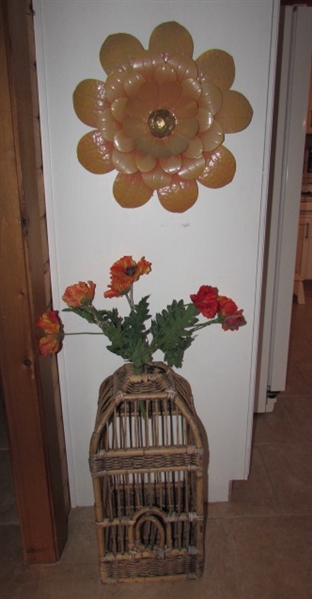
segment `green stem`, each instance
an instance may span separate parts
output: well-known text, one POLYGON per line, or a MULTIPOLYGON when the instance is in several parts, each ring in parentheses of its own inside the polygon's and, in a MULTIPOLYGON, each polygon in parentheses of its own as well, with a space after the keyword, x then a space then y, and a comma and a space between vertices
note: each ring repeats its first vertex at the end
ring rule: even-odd
POLYGON ((92 304, 91 306, 93 311, 94 323, 102 330, 103 334, 107 335, 107 331, 108 327, 107 326, 102 320, 96 308, 92 304))
POLYGON ((133 283, 130 288, 130 292, 125 294, 130 308, 131 310, 135 310, 134 298, 133 289, 133 283))
POLYGON ((70 333, 64 333, 64 336, 84 335, 103 335, 103 333, 91 332, 72 332, 70 333))
POLYGON ((193 333, 197 331, 213 324, 218 324, 222 323, 222 319, 218 317, 216 319, 212 320, 202 323, 200 323, 196 325, 191 329, 189 329, 190 333, 193 333))

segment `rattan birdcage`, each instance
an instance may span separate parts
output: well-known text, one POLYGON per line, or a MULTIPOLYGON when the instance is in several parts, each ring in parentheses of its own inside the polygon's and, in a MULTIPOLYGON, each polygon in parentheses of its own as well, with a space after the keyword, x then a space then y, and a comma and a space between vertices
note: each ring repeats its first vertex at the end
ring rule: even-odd
POLYGON ((93 480, 100 577, 102 583, 139 581, 172 577, 198 578, 202 575, 204 563, 204 494, 206 454, 203 427, 195 411, 191 390, 188 382, 161 362, 150 364, 144 374, 133 375, 131 363, 124 365, 101 384, 95 429, 90 442, 90 469, 93 480))

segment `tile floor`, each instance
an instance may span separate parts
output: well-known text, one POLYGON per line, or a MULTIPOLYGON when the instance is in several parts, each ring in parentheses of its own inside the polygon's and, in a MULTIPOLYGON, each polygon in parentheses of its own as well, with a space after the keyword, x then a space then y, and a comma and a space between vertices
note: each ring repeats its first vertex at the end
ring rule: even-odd
POLYGON ((1 432, 0 469, 2 489, 0 496, 0 597, 4 599, 135 599, 155 599, 162 595, 164 599, 188 599, 194 595, 199 599, 312 599, 312 563, 311 540, 312 517, 312 312, 312 281, 306 287, 306 305, 294 304, 287 385, 287 390, 279 395, 274 411, 268 414, 255 415, 251 474, 248 481, 234 482, 231 502, 210 504, 207 531, 206 566, 203 578, 199 581, 164 582, 126 585, 102 585, 98 580, 96 548, 92 508, 79 508, 71 511, 69 526, 69 539, 61 561, 55 565, 27 566, 22 564, 18 521, 14 503, 8 451, 5 442, 5 430, 1 432))

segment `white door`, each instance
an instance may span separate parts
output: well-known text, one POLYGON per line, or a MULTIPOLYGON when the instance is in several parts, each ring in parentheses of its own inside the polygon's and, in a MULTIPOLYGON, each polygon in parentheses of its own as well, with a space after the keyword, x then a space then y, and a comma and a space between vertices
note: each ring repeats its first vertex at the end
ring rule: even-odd
POLYGON ((255 410, 259 412, 272 411, 277 393, 285 390, 294 277, 302 179, 302 174, 306 129, 306 121, 309 87, 312 34, 312 7, 289 7, 281 13, 280 24, 283 38, 281 52, 281 70, 278 74, 276 86, 277 102, 277 119, 276 137, 273 143, 272 166, 273 170, 272 185, 269 200, 271 212, 268 222, 267 255, 267 273, 264 279, 265 295, 263 310, 263 329, 260 343, 259 366, 259 385, 257 391, 255 410))

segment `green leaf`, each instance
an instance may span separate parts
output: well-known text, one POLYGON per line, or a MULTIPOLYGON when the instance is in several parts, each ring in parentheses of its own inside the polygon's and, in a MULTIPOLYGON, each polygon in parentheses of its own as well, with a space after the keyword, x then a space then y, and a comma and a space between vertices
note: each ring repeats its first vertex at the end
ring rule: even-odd
POLYGON ((145 322, 150 318, 148 300, 148 296, 142 298, 129 315, 122 319, 115 314, 114 318, 110 317, 110 320, 106 322, 107 327, 106 334, 111 343, 107 348, 111 352, 121 356, 126 360, 133 362, 136 368, 140 368, 151 359, 151 353, 148 342, 147 337, 149 330, 145 326, 145 322))
POLYGON ((153 351, 160 349, 164 354, 164 358, 168 366, 182 367, 183 358, 185 350, 190 346, 194 339, 191 329, 198 321, 198 312, 193 304, 184 305, 183 300, 177 301, 173 300, 172 304, 167 306, 167 308, 160 313, 157 313, 151 324, 151 331, 153 339, 152 344, 153 351))
POLYGON ((134 339, 138 337, 143 334, 146 335, 148 331, 146 331, 144 323, 150 318, 149 310, 149 306, 148 302, 149 296, 144 296, 136 306, 135 304, 135 310, 131 310, 130 314, 124 319, 124 327, 131 330, 134 339))
POLYGON ((122 323, 123 319, 119 314, 118 309, 114 308, 111 310, 98 310, 97 313, 99 320, 105 325, 110 323, 115 326, 117 326, 122 323))

